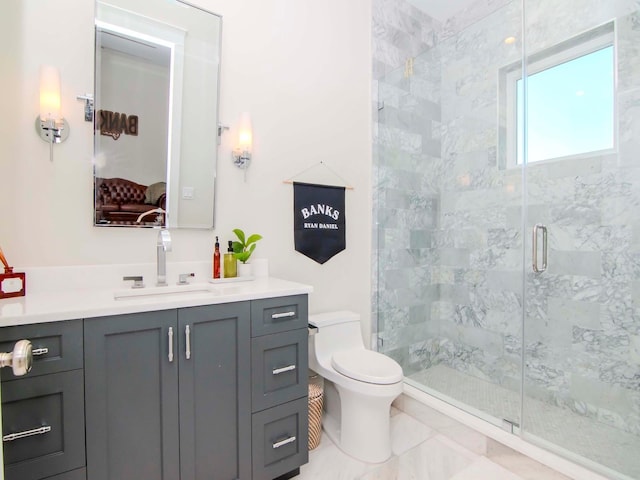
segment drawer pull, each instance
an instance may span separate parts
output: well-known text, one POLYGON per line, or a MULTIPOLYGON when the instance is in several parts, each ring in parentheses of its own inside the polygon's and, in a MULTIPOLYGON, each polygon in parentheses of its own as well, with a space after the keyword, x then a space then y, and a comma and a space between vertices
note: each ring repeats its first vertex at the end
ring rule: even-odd
POLYGON ((173 350, 173 328, 169 326, 168 335, 168 350, 169 348, 168 358, 169 362, 173 362, 174 355, 173 350))
POLYGON ((295 436, 291 436, 291 437, 285 439, 281 441, 272 444, 274 450, 288 444, 296 441, 296 437, 295 436))
POLYGON ((43 347, 41 348, 33 349, 32 351, 32 355, 35 356, 45 355, 49 353, 49 349, 45 347, 43 347))
POLYGON ((275 369, 272 372, 273 375, 277 375, 283 373, 294 370, 296 369, 296 365, 294 364, 288 366, 275 369))
POLYGON ((51 426, 43 426, 41 427, 16 433, 9 434, 2 437, 3 442, 8 442, 36 435, 40 435, 45 434, 51 431, 51 426))
POLYGON ((186 325, 185 330, 185 345, 186 351, 185 356, 187 360, 191 358, 191 346, 190 333, 190 329, 189 325, 186 325))
POLYGON ((272 319, 276 319, 292 317, 296 316, 296 312, 294 311, 288 311, 290 312, 276 313, 272 314, 271 317, 272 319))

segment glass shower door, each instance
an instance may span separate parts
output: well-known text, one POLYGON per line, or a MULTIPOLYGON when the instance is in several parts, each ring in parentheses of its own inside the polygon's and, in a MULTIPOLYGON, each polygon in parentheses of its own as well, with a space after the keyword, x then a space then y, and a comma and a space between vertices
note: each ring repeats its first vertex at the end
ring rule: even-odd
POLYGON ((379 80, 376 133, 374 206, 376 213, 376 306, 378 349, 398 361, 403 367, 407 383, 508 430, 520 423, 522 316, 522 168, 506 168, 499 153, 498 134, 502 127, 497 114, 500 99, 497 72, 507 64, 521 69, 521 2, 500 2, 464 14, 455 22, 437 27, 428 48, 379 80))
POLYGON ((604 2, 596 0, 575 0, 568 2, 525 1, 525 27, 526 81, 513 77, 512 98, 515 126, 514 162, 524 164, 526 213, 523 221, 529 255, 525 257, 523 417, 520 431, 523 437, 573 459, 614 479, 640 479, 640 280, 640 53, 640 14, 637 1, 604 2))

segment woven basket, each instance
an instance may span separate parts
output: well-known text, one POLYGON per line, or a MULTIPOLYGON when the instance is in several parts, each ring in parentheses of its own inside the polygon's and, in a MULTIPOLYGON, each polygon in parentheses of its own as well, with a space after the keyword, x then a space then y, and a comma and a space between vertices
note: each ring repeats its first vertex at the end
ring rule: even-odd
POLYGON ((309 410, 308 414, 309 426, 308 450, 313 450, 319 445, 321 437, 321 425, 323 402, 323 390, 321 386, 313 384, 309 384, 309 410))

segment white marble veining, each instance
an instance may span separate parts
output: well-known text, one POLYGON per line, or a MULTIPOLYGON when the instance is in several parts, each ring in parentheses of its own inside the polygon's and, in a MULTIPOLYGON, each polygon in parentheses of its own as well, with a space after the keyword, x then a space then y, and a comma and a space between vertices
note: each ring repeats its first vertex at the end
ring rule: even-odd
POLYGON ((398 413, 397 415, 393 415, 391 419, 391 427, 392 451, 394 455, 399 456, 418 445, 427 439, 435 435, 435 431, 412 417, 403 413, 398 413))
MULTIPOLYGON (((573 442, 551 432, 535 432, 564 447, 601 462, 606 467, 637 477, 637 461, 622 444, 636 445, 640 434, 639 340, 640 334, 640 269, 638 207, 640 203, 640 170, 637 163, 640 133, 640 3, 636 0, 586 0, 518 2, 507 0, 477 0, 444 23, 418 16, 406 34, 432 29, 436 38, 418 56, 398 35, 380 37, 374 29, 374 43, 385 43, 402 61, 414 56, 412 73, 402 67, 377 77, 377 94, 374 183, 376 226, 373 265, 375 293, 372 311, 381 351, 400 362, 407 376, 442 365, 478 379, 519 391, 524 353, 527 398, 545 403, 572 417, 576 415, 618 435, 602 435, 573 442), (506 168, 504 140, 506 133, 504 86, 499 81, 502 69, 521 61, 523 43, 528 53, 541 51, 612 20, 615 24, 617 90, 616 95, 617 151, 612 153, 549 161, 528 166, 524 195, 521 169, 506 168), (521 230, 523 208, 530 223, 545 223, 549 230, 549 270, 540 276, 527 272, 523 290, 523 255, 531 251, 531 238, 521 230), (516 42, 503 42, 512 35, 516 42)), ((408 0, 376 0, 381 7, 373 10, 376 26, 382 31, 400 30, 406 25, 398 20, 413 8, 408 0)), ((478 392, 459 387, 454 400, 478 408, 478 392)), ((481 452, 484 444, 463 435, 472 451, 481 452)), ((500 418, 514 418, 511 403, 500 418)), ((393 63, 374 52, 374 63, 393 63)))
POLYGON ((519 476, 501 466, 494 463, 484 457, 480 457, 469 465, 467 468, 453 476, 450 480, 476 480, 480 479, 503 480, 522 480, 522 477, 519 476))
MULTIPOLYGON (((381 464, 367 464, 349 457, 340 450, 323 434, 320 445, 310 452, 309 463, 301 467, 301 474, 295 479, 304 480, 518 480, 568 480, 566 477, 522 455, 516 453, 500 444, 493 442, 491 449, 484 454, 474 453, 444 433, 438 433, 441 427, 445 428, 458 423, 452 419, 443 415, 439 419, 432 415, 424 417, 425 422, 407 414, 400 410, 392 407, 392 424, 391 435, 394 454, 389 460, 381 464)), ((408 397, 399 397, 397 404, 401 409, 408 397)))
MULTIPOLYGON (((311 286, 270 277, 256 278, 250 281, 215 284, 208 283, 206 273, 202 274, 182 292, 175 284, 166 288, 168 293, 115 299, 114 294, 123 290, 122 275, 133 275, 142 270, 129 266, 124 270, 117 267, 100 266, 96 267, 69 267, 58 269, 32 269, 27 271, 27 296, 0 300, 0 327, 84 318, 207 305, 310 293, 314 290, 311 286), (85 282, 78 284, 78 277, 85 282)), ((190 272, 197 266, 192 264, 180 265, 175 264, 169 271, 190 272)), ((155 292, 162 288, 150 287, 149 292, 155 292)))

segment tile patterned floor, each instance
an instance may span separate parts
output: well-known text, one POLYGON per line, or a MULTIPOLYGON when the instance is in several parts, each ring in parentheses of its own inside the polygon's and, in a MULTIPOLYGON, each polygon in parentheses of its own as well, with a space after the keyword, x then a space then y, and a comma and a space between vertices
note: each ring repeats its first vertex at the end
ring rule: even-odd
MULTIPOLYGON (((527 433, 574 452, 585 458, 593 460, 633 479, 640 479, 640 437, 562 408, 534 399, 529 398, 525 400, 523 426, 527 433)), ((438 365, 429 369, 413 374, 409 378, 446 396, 470 406, 497 418, 519 419, 520 396, 518 392, 514 392, 495 384, 452 369, 444 365, 438 365)))
MULTIPOLYGON (((453 439, 462 432, 456 432, 443 423, 429 426, 413 417, 394 408, 392 412, 391 426, 392 444, 392 456, 387 462, 380 464, 368 464, 349 457, 336 447, 324 433, 320 445, 310 453, 310 462, 301 468, 301 474, 296 478, 300 480, 534 480, 568 480, 567 478, 499 444, 487 449, 486 437, 481 447, 477 439, 466 446, 453 439), (486 452, 484 454, 474 453, 473 448, 486 452), (495 455, 495 460, 488 454, 495 455)), ((461 437, 467 437, 466 432, 461 437)))

